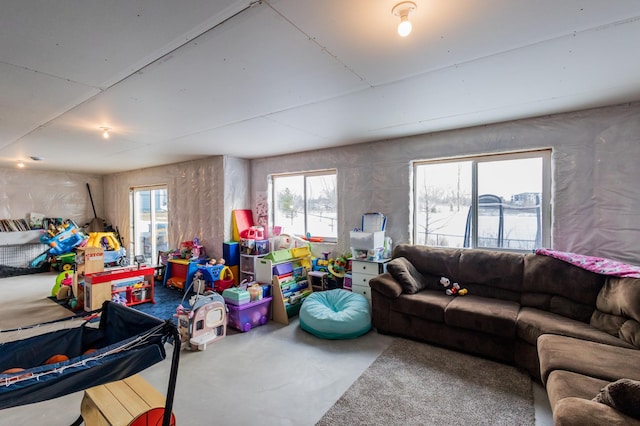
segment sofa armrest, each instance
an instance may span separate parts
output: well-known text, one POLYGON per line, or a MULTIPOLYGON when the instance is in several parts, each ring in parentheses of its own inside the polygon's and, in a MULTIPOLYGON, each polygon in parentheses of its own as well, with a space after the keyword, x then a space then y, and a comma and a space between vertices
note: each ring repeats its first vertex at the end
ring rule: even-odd
POLYGON ((384 273, 373 278, 369 280, 369 285, 371 289, 377 291, 388 298, 394 299, 398 297, 402 294, 402 288, 400 284, 394 279, 392 275, 388 273, 384 273))

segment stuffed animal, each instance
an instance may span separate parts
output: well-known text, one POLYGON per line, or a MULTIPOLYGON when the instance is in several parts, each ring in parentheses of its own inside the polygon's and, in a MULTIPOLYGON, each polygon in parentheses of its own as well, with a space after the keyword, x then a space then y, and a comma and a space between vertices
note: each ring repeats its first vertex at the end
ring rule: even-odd
POLYGON ((465 288, 461 288, 458 283, 452 283, 449 279, 445 277, 441 277, 440 282, 444 288, 447 295, 453 296, 457 295, 462 296, 466 295, 469 291, 465 288))

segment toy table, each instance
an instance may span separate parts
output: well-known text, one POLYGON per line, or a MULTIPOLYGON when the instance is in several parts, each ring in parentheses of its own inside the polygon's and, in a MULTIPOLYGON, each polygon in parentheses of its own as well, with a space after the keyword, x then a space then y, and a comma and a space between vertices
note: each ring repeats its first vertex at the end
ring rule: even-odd
POLYGON ((204 260, 200 259, 168 259, 163 280, 163 285, 166 287, 176 288, 183 291, 189 286, 195 273, 200 265, 204 260))
POLYGON ((85 299, 84 304, 86 312, 100 308, 105 300, 112 300, 113 294, 120 293, 125 293, 127 301, 126 305, 129 306, 150 302, 155 303, 154 296, 154 277, 155 269, 152 267, 144 267, 136 268, 132 267, 88 274, 85 277, 85 299), (118 286, 114 281, 130 279, 141 276, 145 284, 139 287, 133 288, 129 286, 123 285, 118 286))

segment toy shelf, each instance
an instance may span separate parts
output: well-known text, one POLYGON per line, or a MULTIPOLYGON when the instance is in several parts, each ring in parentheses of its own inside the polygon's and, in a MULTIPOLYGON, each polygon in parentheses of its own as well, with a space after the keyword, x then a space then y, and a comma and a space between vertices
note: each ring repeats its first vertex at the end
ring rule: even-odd
POLYGON ((308 253, 307 255, 276 261, 264 258, 258 259, 255 268, 257 282, 263 284, 272 284, 272 315, 274 321, 286 325, 289 323, 289 318, 298 314, 301 305, 304 298, 312 293, 312 289, 307 280, 307 272, 311 267, 311 257, 308 253), (281 276, 274 273, 274 267, 288 271, 292 271, 291 276, 281 276), (292 286, 297 287, 291 296, 290 295, 292 286), (294 303, 290 303, 292 298, 294 303), (298 279, 292 277, 299 277, 298 279))
POLYGON ((314 291, 308 283, 307 279, 295 281, 284 280, 277 276, 273 276, 272 295, 273 293, 272 313, 274 321, 288 326, 289 318, 298 315, 301 306, 304 299, 314 291), (301 287, 294 296, 286 297, 285 294, 287 287, 292 285, 296 285, 301 287), (295 298, 295 301, 291 300, 295 298))
POLYGON ((20 245, 25 244, 40 244, 39 237, 43 234, 43 230, 39 229, 38 230, 20 231, 0 232, 0 246, 20 245))
POLYGON ((155 303, 154 296, 154 277, 155 269, 152 267, 142 267, 138 268, 127 268, 117 269, 85 275, 84 304, 86 312, 100 308, 105 300, 112 300, 112 296, 117 293, 128 292, 125 285, 121 290, 115 283, 115 289, 113 281, 130 280, 140 277, 146 284, 136 289, 131 289, 131 298, 127 297, 127 306, 150 302, 155 303), (134 291, 139 290, 141 294, 143 289, 145 290, 145 298, 141 297, 138 301, 133 298, 134 291))
POLYGON ((150 302, 155 303, 153 296, 153 285, 149 284, 144 284, 140 286, 136 287, 131 286, 127 285, 117 285, 113 284, 111 292, 112 296, 116 294, 124 293, 127 301, 126 306, 131 306, 150 302))

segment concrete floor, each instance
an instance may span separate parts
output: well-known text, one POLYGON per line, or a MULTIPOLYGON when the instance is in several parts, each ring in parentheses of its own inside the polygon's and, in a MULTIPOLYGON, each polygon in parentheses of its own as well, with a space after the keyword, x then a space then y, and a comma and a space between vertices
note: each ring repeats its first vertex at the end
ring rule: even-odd
MULTIPOLYGON (((247 333, 240 333, 230 329, 226 337, 208 346, 205 351, 182 351, 174 407, 178 426, 222 425, 314 425, 333 404, 393 340, 390 336, 381 335, 374 331, 354 340, 335 341, 319 339, 301 330, 296 317, 288 326, 270 322, 247 333)), ((3 410, 0 416, 0 425, 38 424, 51 426, 71 424, 78 417, 82 392, 40 403, 3 410)), ((167 386, 172 346, 167 346, 168 359, 140 373, 164 395, 167 386)), ((546 393, 540 385, 534 384, 536 426, 553 425, 546 393)), ((0 295, 5 288, 11 279, 0 279, 0 295)), ((51 289, 49 280, 44 287, 51 289)))

